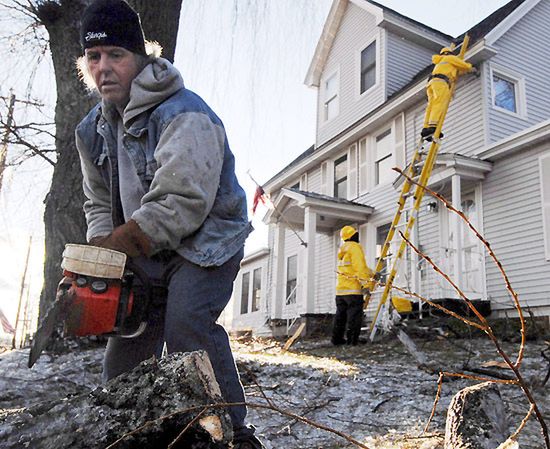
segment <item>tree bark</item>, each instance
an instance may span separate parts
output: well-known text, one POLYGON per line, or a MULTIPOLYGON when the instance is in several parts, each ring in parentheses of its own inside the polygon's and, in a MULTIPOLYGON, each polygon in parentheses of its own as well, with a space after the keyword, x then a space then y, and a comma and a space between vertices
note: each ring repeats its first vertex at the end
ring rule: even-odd
POLYGON ((489 382, 464 388, 454 396, 449 407, 447 416, 444 449, 493 449, 506 441, 508 434, 509 426, 506 408, 496 384, 489 382))
MULTIPOLYGON (((41 296, 39 313, 41 317, 54 299, 57 284, 62 274, 60 266, 62 252, 66 243, 85 243, 86 226, 82 208, 84 197, 82 190, 82 178, 78 156, 75 147, 74 133, 76 126, 98 99, 87 92, 84 86, 78 79, 75 62, 82 53, 79 41, 79 29, 82 12, 92 0, 55 1, 35 2, 34 11, 38 19, 46 28, 49 34, 49 44, 54 67, 57 92, 57 100, 55 112, 57 162, 53 174, 51 186, 45 200, 45 251, 44 284, 41 296)), ((154 2, 145 0, 134 0, 129 2, 135 7, 141 17, 146 37, 151 40, 156 40, 164 49, 164 56, 173 61, 174 55, 182 0, 159 0, 154 2)))
MULTIPOLYGON (((223 402, 208 356, 202 351, 182 354, 175 353, 161 360, 151 359, 143 362, 133 370, 123 374, 90 392, 56 401, 27 408, 0 421, 0 440, 4 449, 18 449, 24 447, 47 449, 104 449, 110 445, 117 449, 148 449, 165 448, 177 438, 180 433, 203 409, 203 405, 223 402), (185 413, 177 413, 191 408, 195 409, 185 413)), ((223 408, 212 408, 206 410, 172 448, 199 449, 213 449, 232 441, 232 426, 229 416, 223 408)))

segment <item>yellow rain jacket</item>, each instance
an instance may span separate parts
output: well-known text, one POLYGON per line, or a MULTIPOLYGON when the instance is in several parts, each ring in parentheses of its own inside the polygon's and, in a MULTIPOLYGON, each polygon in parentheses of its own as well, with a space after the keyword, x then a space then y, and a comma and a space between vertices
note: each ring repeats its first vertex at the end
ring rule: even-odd
POLYGON ((441 55, 437 54, 432 56, 432 63, 436 65, 432 71, 432 75, 438 74, 447 76, 451 82, 456 80, 459 75, 469 72, 472 68, 472 64, 466 62, 457 56, 453 55, 441 55))
POLYGON ((338 254, 336 295, 360 295, 362 287, 367 285, 372 275, 371 269, 367 266, 362 248, 359 243, 351 241, 346 241, 340 248, 338 254))

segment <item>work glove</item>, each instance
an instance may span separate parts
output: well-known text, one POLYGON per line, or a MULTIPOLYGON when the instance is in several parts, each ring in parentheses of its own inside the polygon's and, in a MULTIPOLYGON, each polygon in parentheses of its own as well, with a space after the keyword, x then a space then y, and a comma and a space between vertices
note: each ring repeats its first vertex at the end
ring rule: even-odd
POLYGON ((109 235, 90 239, 90 244, 101 247, 123 252, 130 257, 149 256, 152 251, 152 243, 149 237, 142 231, 137 222, 131 219, 126 223, 115 228, 109 235))

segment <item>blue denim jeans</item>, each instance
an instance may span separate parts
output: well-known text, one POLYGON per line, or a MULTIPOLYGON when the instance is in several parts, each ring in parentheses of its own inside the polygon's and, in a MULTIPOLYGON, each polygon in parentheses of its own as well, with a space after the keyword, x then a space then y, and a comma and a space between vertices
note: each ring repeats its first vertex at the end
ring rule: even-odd
MULTIPOLYGON (((216 321, 230 299, 234 280, 238 272, 243 254, 242 249, 221 266, 201 267, 184 259, 169 280, 166 307, 155 307, 149 315, 148 325, 144 333, 133 339, 113 337, 109 338, 103 364, 103 380, 106 381, 137 366, 140 362, 154 355, 160 357, 165 341, 169 353, 205 350, 208 354, 223 396, 227 402, 245 402, 244 392, 230 347, 227 332, 216 321)), ((150 278, 160 280, 166 268, 166 264, 148 259, 135 259, 136 263, 147 272, 150 278)), ((234 406, 229 412, 236 433, 248 433, 248 428, 244 426, 246 406, 234 406)))

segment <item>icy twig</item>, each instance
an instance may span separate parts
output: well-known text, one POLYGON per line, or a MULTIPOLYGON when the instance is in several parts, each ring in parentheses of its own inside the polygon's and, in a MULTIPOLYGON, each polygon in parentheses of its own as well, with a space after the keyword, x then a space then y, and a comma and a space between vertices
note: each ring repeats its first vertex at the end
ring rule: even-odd
POLYGON ((527 414, 523 419, 518 428, 508 439, 515 440, 521 431, 522 431, 530 417, 534 410, 534 406, 532 403, 527 414))
POLYGON ((425 434, 428 430, 429 426, 435 414, 436 408, 438 403, 441 396, 442 385, 443 379, 443 372, 439 373, 438 381, 438 385, 436 394, 432 408, 432 410, 427 422, 424 428, 424 432, 425 434))
POLYGON ((193 424, 199 420, 202 415, 207 411, 207 408, 203 408, 185 427, 172 442, 168 445, 167 449, 172 449, 177 442, 182 438, 185 433, 193 424))

